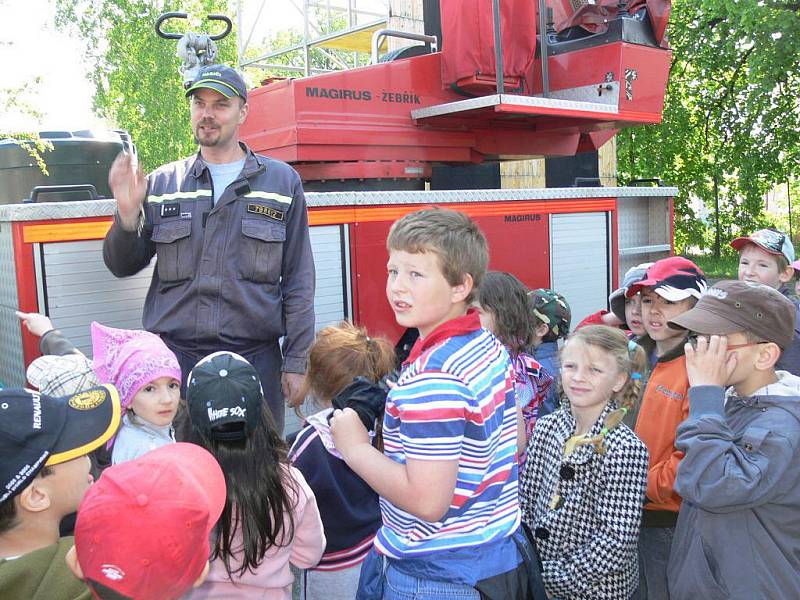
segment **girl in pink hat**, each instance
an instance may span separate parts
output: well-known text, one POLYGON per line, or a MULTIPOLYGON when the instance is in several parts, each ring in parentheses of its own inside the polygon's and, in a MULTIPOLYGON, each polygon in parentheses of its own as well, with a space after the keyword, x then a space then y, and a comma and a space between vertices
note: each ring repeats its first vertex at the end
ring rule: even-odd
POLYGON ((114 440, 111 458, 112 465, 132 460, 154 449, 175 442, 173 422, 179 406, 180 396, 181 368, 175 356, 157 335, 145 331, 111 328, 93 321, 91 328, 93 351, 93 368, 101 382, 113 384, 119 390, 120 402, 124 413, 121 426, 114 440))

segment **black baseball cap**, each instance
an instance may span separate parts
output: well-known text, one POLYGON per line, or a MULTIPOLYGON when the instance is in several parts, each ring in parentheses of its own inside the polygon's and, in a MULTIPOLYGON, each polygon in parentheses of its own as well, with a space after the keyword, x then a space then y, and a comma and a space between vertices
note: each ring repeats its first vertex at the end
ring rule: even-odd
POLYGON ((56 465, 88 454, 108 441, 116 432, 120 424, 121 412, 119 397, 115 387, 108 384, 89 389, 70 396, 56 398, 25 389, 7 389, 0 391, 0 486, 0 503, 22 491, 35 477, 43 467, 56 465))
POLYGON ((257 426, 260 420, 263 401, 263 393, 261 383, 256 370, 248 361, 241 356, 232 352, 222 351, 207 356, 197 363, 189 374, 187 388, 187 398, 192 426, 208 439, 225 440, 245 439, 257 426))
POLYGON ((206 88, 214 90, 229 98, 235 95, 247 101, 247 90, 245 82, 239 73, 234 69, 225 65, 219 64, 208 65, 200 69, 197 76, 186 91, 185 95, 188 97, 196 90, 202 88, 206 88))

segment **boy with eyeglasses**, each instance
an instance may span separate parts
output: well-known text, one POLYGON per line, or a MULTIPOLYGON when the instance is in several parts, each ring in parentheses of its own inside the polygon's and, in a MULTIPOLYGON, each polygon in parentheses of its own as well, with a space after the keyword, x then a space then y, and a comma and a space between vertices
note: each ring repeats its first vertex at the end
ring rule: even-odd
POLYGON ((783 351, 792 343, 795 321, 795 306, 773 287, 742 281, 723 281, 710 288, 693 309, 669 321, 669 327, 694 331, 685 347, 690 409, 689 416, 677 429, 676 447, 685 454, 678 467, 675 489, 683 498, 668 567, 669 594, 673 600, 701 598, 800 598, 800 463, 796 459, 800 446, 800 377, 774 368, 783 351))

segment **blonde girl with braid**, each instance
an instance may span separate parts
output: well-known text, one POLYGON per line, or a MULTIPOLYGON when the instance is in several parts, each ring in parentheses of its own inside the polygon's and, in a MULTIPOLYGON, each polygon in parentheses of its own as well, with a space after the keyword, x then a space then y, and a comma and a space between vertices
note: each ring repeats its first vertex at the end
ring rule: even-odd
POLYGON ((646 447, 621 420, 637 400, 646 357, 643 348, 630 341, 622 330, 601 325, 580 328, 569 336, 561 352, 561 383, 566 400, 557 411, 538 420, 528 447, 528 459, 520 479, 520 501, 523 521, 531 528, 542 563, 542 576, 549 597, 560 599, 631 599, 638 585, 637 545, 648 472, 648 453, 646 447))
POLYGON ((307 425, 297 436, 288 455, 295 467, 300 470, 319 501, 320 512, 327 541, 326 550, 318 566, 305 572, 302 583, 305 600, 349 598, 355 597, 361 565, 371 547, 381 521, 378 495, 348 467, 335 447, 330 430, 329 419, 334 409, 353 408, 372 437, 373 445, 382 451, 381 429, 387 392, 384 380, 395 369, 395 355, 392 345, 386 340, 370 337, 365 329, 346 322, 319 331, 309 353, 306 381, 306 394, 311 396, 321 410, 306 419, 307 425))

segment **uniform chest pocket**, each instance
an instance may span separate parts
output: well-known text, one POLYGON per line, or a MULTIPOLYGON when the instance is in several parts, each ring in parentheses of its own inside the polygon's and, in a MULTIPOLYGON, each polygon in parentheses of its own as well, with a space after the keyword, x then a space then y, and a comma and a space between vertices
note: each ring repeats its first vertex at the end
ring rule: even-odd
POLYGON ((157 258, 157 271, 161 282, 172 282, 190 279, 194 276, 194 261, 191 243, 192 221, 188 219, 176 219, 160 223, 154 227, 151 239, 156 244, 157 258))
POLYGON ((286 239, 286 229, 285 225, 261 218, 243 218, 242 223, 242 231, 240 265, 240 274, 242 278, 253 282, 277 284, 280 278, 284 243, 286 239))

